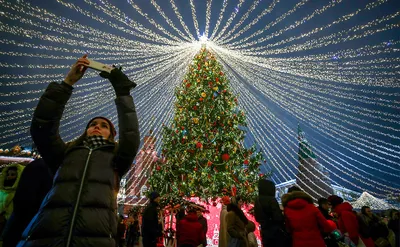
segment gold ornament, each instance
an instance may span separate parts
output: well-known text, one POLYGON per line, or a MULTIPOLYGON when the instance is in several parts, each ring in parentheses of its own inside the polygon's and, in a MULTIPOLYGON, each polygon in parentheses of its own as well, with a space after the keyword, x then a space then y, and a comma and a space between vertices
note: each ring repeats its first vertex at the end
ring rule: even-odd
POLYGON ((213 87, 214 92, 215 91, 218 91, 218 87, 213 87))
POLYGON ((206 96, 207 96, 205 92, 202 92, 201 95, 204 99, 206 96))
POLYGON ((195 124, 198 124, 199 122, 199 118, 194 118, 192 119, 195 124))

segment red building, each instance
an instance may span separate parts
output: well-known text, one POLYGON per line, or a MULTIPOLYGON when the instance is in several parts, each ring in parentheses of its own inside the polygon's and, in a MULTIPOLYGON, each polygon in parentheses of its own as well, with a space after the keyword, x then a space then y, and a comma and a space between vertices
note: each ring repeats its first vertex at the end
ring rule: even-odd
POLYGON ((151 131, 149 136, 144 137, 144 143, 142 149, 137 153, 136 160, 126 177, 126 193, 125 204, 130 205, 142 205, 146 203, 147 199, 145 193, 149 187, 148 179, 154 166, 158 159, 157 153, 155 150, 156 138, 153 136, 151 131))

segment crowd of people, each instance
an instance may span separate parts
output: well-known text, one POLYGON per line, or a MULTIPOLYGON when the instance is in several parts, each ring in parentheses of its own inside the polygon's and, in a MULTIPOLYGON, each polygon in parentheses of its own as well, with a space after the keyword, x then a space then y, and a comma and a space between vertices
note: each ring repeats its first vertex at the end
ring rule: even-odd
MULTIPOLYGON (((139 127, 134 103, 129 91, 136 86, 119 68, 112 69, 110 73, 104 71, 99 75, 108 79, 115 91, 116 96, 115 103, 117 110, 119 126, 119 134, 109 119, 103 116, 96 116, 89 121, 81 136, 68 143, 63 142, 59 134, 60 121, 75 84, 81 79, 88 67, 89 61, 86 54, 74 64, 62 83, 52 82, 41 97, 34 113, 30 129, 32 138, 42 158, 32 162, 25 167, 15 164, 3 169, 0 179, 0 231, 2 232, 0 244, 5 247, 66 246, 94 246, 98 247, 131 246, 137 245, 140 233, 144 247, 156 247, 158 239, 163 236, 163 228, 158 214, 160 195, 156 192, 150 193, 150 202, 144 211, 140 221, 136 217, 127 228, 123 218, 118 219, 116 200, 120 180, 132 164, 140 143, 139 127), (115 138, 118 133, 120 142, 115 142, 115 138)), ((387 223, 374 214, 369 207, 363 207, 360 214, 355 213, 351 205, 338 196, 333 195, 328 198, 320 198, 316 207, 312 198, 297 187, 292 187, 282 198, 283 211, 275 197, 275 186, 272 181, 260 180, 258 186, 259 195, 254 201, 254 211, 256 222, 249 221, 241 209, 243 202, 240 196, 231 197, 223 196, 221 202, 219 247, 254 247, 258 246, 254 231, 260 226, 263 247, 311 247, 361 246, 372 247, 399 247, 399 218, 398 211, 392 211, 387 223)), ((198 208, 191 207, 177 214, 176 231, 176 244, 180 247, 188 247, 207 246, 207 221, 198 208)))

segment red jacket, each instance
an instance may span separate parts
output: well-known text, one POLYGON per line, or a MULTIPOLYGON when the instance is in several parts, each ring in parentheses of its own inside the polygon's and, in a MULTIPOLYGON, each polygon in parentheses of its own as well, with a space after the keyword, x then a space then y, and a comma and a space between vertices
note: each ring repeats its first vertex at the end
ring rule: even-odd
POLYGON ((353 213, 353 208, 347 201, 336 206, 334 209, 338 216, 338 225, 339 229, 343 234, 348 233, 350 239, 357 245, 359 240, 359 230, 358 232, 359 227, 357 217, 355 213, 353 213))
POLYGON ((282 201, 283 203, 287 229, 291 233, 293 241, 292 247, 326 247, 325 243, 321 234, 321 230, 325 232, 332 232, 335 228, 327 221, 319 210, 313 204, 312 198, 307 194, 301 191, 296 191, 287 194, 282 197, 282 201))
POLYGON ((203 243, 204 234, 203 231, 203 226, 198 221, 198 217, 196 213, 197 212, 191 212, 180 221, 177 227, 177 231, 176 233, 178 246, 182 245, 183 244, 188 244, 193 246, 197 246, 203 243))

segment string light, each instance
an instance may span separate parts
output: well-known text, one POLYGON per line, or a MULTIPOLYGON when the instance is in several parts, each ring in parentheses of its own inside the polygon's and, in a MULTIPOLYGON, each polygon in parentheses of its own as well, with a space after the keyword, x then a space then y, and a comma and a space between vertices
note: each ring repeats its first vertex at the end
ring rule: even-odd
MULTIPOLYGON (((162 123, 168 125, 174 116, 175 89, 184 77, 194 56, 204 44, 214 52, 231 82, 232 90, 239 95, 239 108, 246 112, 250 141, 255 141, 269 161, 262 165, 264 170, 273 171, 272 177, 278 184, 298 177, 298 144, 294 127, 298 122, 310 129, 309 140, 321 166, 330 172, 329 183, 340 184, 381 197, 399 192, 400 133, 399 70, 400 62, 399 53, 400 41, 390 33, 398 32, 400 12, 395 7, 380 15, 373 15, 385 5, 393 4, 396 0, 378 0, 352 8, 345 12, 336 11, 348 6, 346 0, 330 1, 314 8, 309 0, 303 0, 282 9, 284 1, 275 0, 263 7, 261 0, 254 0, 247 5, 241 0, 230 6, 227 1, 207 0, 205 7, 198 8, 200 3, 190 0, 191 18, 184 17, 174 0, 169 0, 169 11, 161 1, 152 0, 145 6, 136 1, 130 0, 124 3, 129 8, 121 8, 122 4, 106 0, 99 1, 85 0, 76 5, 63 0, 57 0, 57 4, 65 10, 61 16, 48 9, 23 0, 15 1, 0 0, 1 6, 0 45, 5 48, 0 53, 0 88, 0 129, 0 148, 9 148, 14 144, 32 145, 29 133, 30 122, 38 99, 49 82, 62 80, 76 58, 86 53, 96 61, 123 66, 123 71, 139 85, 132 92, 136 105, 141 133, 148 133, 152 128, 157 139, 155 150, 160 153, 162 138, 162 123), (323 23, 316 20, 334 12, 332 19, 323 23), (288 10, 271 19, 278 9, 288 10), (383 40, 383 34, 388 34, 388 40, 383 40), (78 15, 88 21, 79 21, 78 15)), ((75 85, 74 92, 66 107, 61 124, 60 133, 64 141, 70 141, 81 135, 90 116, 103 115, 117 123, 113 90, 108 81, 99 77, 97 72, 88 70, 83 79, 75 85)), ((143 169, 141 176, 151 171, 143 169)), ((136 177, 133 181, 131 189, 136 185, 136 177)))

